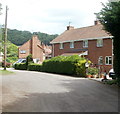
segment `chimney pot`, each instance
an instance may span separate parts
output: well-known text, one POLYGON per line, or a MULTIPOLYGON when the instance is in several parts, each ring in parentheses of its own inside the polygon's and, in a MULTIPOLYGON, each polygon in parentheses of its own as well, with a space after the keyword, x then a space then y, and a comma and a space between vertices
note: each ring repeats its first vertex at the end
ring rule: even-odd
POLYGON ((99 20, 95 20, 97 21, 94 21, 94 25, 96 25, 101 24, 99 20))
POLYGON ((67 30, 71 30, 75 28, 72 26, 67 26, 67 30))

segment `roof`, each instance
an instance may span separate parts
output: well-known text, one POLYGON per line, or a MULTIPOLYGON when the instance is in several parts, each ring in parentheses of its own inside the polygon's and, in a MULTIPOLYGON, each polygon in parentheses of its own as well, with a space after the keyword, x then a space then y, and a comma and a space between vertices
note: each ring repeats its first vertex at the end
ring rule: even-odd
POLYGON ((73 41, 85 40, 86 38, 86 40, 89 39, 94 39, 103 38, 107 38, 111 37, 111 34, 107 33, 103 28, 103 25, 99 24, 91 26, 80 28, 69 30, 67 30, 63 33, 57 37, 53 40, 52 39, 51 44, 56 43, 61 43, 73 41))

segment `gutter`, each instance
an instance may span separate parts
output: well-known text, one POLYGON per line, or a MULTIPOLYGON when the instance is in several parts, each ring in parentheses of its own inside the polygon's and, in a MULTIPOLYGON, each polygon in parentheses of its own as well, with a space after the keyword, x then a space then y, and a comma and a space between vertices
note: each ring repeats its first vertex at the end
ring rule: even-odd
POLYGON ((50 44, 63 43, 72 42, 79 41, 90 40, 103 39, 108 39, 108 38, 112 39, 114 37, 112 36, 106 36, 108 37, 103 37, 91 38, 84 38, 76 40, 69 40, 56 42, 50 42, 50 44))

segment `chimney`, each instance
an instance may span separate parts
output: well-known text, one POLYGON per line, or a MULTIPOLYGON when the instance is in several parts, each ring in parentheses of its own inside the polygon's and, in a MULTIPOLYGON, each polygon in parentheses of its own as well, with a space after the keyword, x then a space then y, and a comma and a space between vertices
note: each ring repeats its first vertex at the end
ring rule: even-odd
POLYGON ((67 30, 73 30, 75 28, 72 26, 67 26, 67 30))
POLYGON ((95 20, 97 21, 94 21, 94 25, 96 25, 101 24, 99 20, 95 20))

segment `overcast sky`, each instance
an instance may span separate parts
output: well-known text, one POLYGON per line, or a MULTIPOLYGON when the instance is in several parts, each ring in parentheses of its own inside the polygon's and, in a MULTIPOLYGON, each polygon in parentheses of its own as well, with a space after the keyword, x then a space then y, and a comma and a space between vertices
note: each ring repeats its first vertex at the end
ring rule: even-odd
POLYGON ((8 13, 8 28, 21 30, 25 30, 33 32, 42 32, 50 34, 60 34, 66 30, 66 26, 70 24, 68 23, 71 22, 71 25, 75 27, 76 28, 93 25, 96 18, 94 14, 95 13, 100 11, 102 7, 101 2, 105 3, 109 1, 107 0, 0 0, 0 3, 2 3, 3 7, 2 15, 0 17, 0 24, 4 24, 5 12, 5 7, 7 4, 9 8, 8 13))

